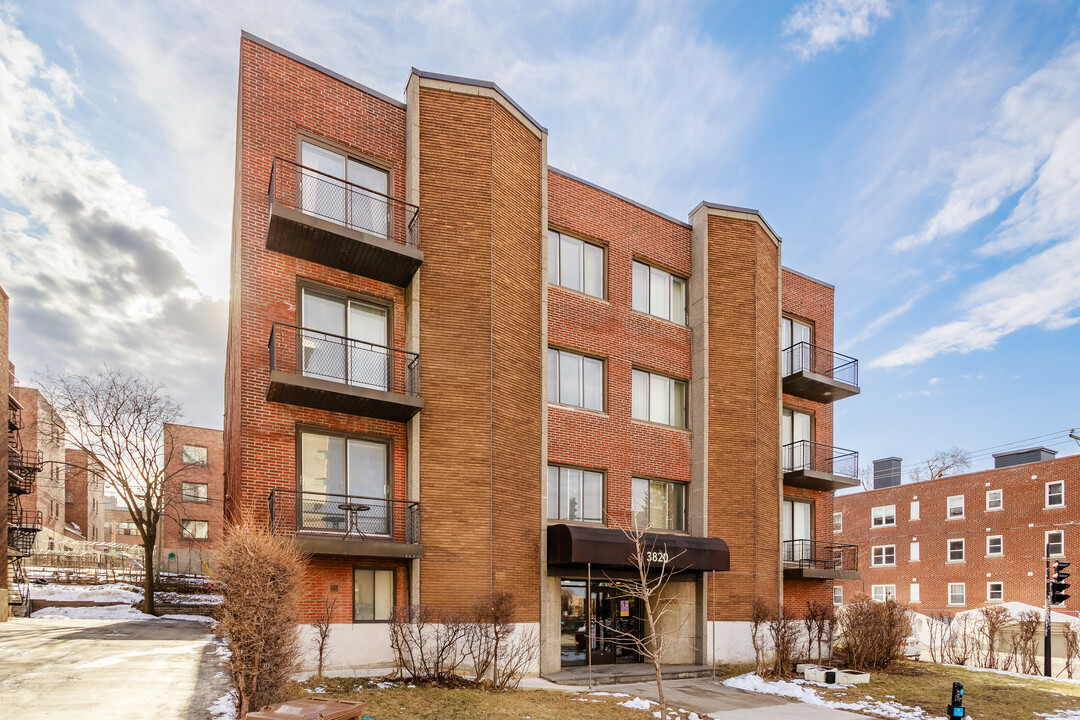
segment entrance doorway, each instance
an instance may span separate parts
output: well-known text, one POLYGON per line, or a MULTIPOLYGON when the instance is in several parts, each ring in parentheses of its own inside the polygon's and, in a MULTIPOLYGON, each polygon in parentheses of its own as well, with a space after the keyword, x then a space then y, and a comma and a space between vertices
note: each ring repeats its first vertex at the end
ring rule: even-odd
POLYGON ((644 637, 643 603, 628 593, 624 584, 617 581, 594 581, 590 586, 585 580, 563 580, 561 584, 561 666, 565 668, 593 664, 631 663, 642 662, 643 658, 626 633, 638 638, 644 637))

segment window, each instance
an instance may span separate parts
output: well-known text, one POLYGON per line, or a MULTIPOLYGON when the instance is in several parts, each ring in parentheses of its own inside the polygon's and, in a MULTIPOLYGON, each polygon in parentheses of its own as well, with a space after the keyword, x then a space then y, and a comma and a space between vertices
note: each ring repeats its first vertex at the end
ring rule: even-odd
POLYGON ((872 585, 872 600, 879 602, 884 602, 887 600, 895 600, 895 585, 872 585))
POLYGON ((636 369, 632 373, 632 415, 634 419, 670 425, 681 428, 686 428, 686 410, 687 382, 636 369))
POLYGON ((135 523, 128 521, 124 521, 116 523, 116 534, 123 536, 132 536, 138 534, 135 523))
POLYGON ((987 602, 999 602, 1003 601, 1003 582, 998 581, 996 582, 987 582, 987 602))
POLYGON ((65 504, 72 504, 74 501, 74 496, 73 491, 65 491, 65 504))
POLYGON ((842 512, 837 512, 833 514, 833 532, 836 533, 842 532, 843 528, 843 517, 842 512))
POLYGON ((309 142, 301 142, 301 184, 300 190, 303 212, 385 238, 387 234, 388 222, 393 211, 387 198, 389 191, 388 173, 384 170, 309 142))
POLYGON ((639 478, 632 478, 632 505, 635 528, 647 527, 654 530, 685 530, 686 487, 685 483, 639 478))
POLYGON ((952 539, 948 541, 948 562, 965 562, 965 539, 952 539))
POLYGON ((1059 530, 1045 532, 1045 539, 1047 558, 1060 557, 1064 555, 1063 540, 1063 531, 1059 530))
POLYGON ((653 267, 641 262, 634 261, 632 271, 632 305, 633 309, 680 324, 686 325, 687 281, 658 268, 653 267))
POLYGON ((203 540, 208 539, 208 521, 183 519, 181 522, 182 537, 186 539, 203 540))
POLYGON ((392 358, 389 348, 389 310, 386 306, 309 288, 303 288, 301 294, 301 346, 303 375, 316 378, 379 390, 387 390, 389 370, 392 366, 392 358))
POLYGON ((1059 481, 1045 483, 1045 498, 1046 507, 1064 507, 1063 482, 1059 481))
POLYGON ((549 230, 548 237, 548 282, 600 298, 604 298, 604 248, 558 232, 549 230))
POLYGON ((183 502, 208 502, 208 485, 204 483, 182 482, 181 489, 181 498, 183 502))
POLYGON ((566 351, 548 348, 548 402, 581 407, 597 411, 604 411, 604 361, 566 351))
POLYGON ((965 583, 948 583, 948 604, 952 606, 961 606, 966 604, 966 594, 965 583))
POLYGON ((996 490, 990 490, 986 492, 986 510, 989 511, 1003 510, 1003 492, 1000 488, 996 490))
POLYGON ((920 559, 920 543, 916 541, 910 542, 909 556, 910 562, 918 562, 920 559))
POLYGON ((787 317, 782 317, 781 342, 783 369, 783 377, 795 372, 813 370, 812 359, 812 329, 810 325, 787 317))
POLYGON ((395 603, 394 570, 388 569, 354 568, 353 577, 353 622, 375 622, 388 621, 395 603))
POLYGON ((996 536, 988 536, 986 553, 988 557, 998 557, 1003 555, 1003 538, 1000 534, 996 536))
POLYGON ((920 587, 918 583, 911 583, 909 591, 909 601, 912 603, 920 603, 920 587))
POLYGON ((555 519, 601 523, 603 519, 604 477, 600 472, 548 465, 548 518, 555 519))
POLYGON ((833 585, 833 603, 838 606, 843 604, 843 587, 839 585, 833 585))
POLYGON ((885 566, 895 566, 895 545, 888 545, 886 546, 876 546, 872 548, 872 566, 878 567, 885 566))
POLYGON ((959 519, 964 517, 964 498, 963 494, 958 496, 951 496, 947 498, 947 519, 959 519))
POLYGON ((920 519, 920 501, 915 500, 910 502, 910 509, 909 520, 916 521, 920 519))
POLYGON ((182 464, 191 465, 206 465, 208 457, 207 452, 207 448, 198 446, 188 445, 184 445, 182 449, 182 464))
POLYGON ((887 506, 881 506, 872 508, 872 528, 895 526, 896 522, 895 515, 895 505, 889 505, 887 506))
POLYGON ((782 469, 786 472, 813 468, 812 423, 812 415, 785 407, 782 412, 781 441, 782 469))
POLYGON ((300 438, 299 482, 301 493, 301 529, 312 531, 339 532, 357 530, 367 535, 388 535, 390 530, 389 495, 390 445, 383 440, 303 431, 300 438), (359 499, 366 510, 351 513, 339 506, 359 499))
POLYGON ((785 562, 796 562, 813 559, 813 554, 811 541, 813 537, 812 521, 813 515, 813 506, 812 502, 784 499, 782 507, 782 537, 785 562))

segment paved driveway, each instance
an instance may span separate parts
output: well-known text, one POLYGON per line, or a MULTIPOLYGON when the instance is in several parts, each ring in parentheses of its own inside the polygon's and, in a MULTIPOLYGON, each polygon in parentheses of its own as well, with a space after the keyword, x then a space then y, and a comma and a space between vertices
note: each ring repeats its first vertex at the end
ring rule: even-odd
POLYGON ((211 720, 210 706, 229 690, 217 650, 220 646, 202 622, 175 620, 133 620, 15 619, 0 624, 0 717, 73 718, 80 720, 113 720, 131 718, 153 718, 157 720, 211 720))

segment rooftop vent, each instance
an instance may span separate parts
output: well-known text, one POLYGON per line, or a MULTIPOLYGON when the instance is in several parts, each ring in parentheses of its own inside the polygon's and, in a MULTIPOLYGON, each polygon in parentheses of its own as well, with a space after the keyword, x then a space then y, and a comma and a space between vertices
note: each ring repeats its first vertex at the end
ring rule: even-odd
POLYGON ((878 489, 899 486, 901 483, 901 458, 897 457, 889 457, 873 461, 873 474, 874 480, 873 485, 874 489, 878 489))
POLYGON ((1044 447, 1038 447, 993 454, 996 469, 1052 460, 1053 460, 1058 452, 1044 447))

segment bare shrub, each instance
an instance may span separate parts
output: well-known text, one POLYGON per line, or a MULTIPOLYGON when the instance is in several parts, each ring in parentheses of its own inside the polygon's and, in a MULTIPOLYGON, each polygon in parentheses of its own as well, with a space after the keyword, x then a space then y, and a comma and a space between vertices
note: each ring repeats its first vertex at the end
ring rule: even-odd
POLYGON ((213 578, 222 591, 223 600, 219 610, 219 627, 229 641, 233 653, 226 664, 234 684, 238 716, 243 717, 249 712, 287 699, 286 688, 290 678, 301 669, 301 648, 297 631, 300 596, 300 582, 305 569, 304 557, 288 539, 272 535, 263 527, 245 519, 231 527, 216 553, 213 578))
POLYGON ((1010 621, 1010 612, 1004 607, 997 606, 995 607, 985 607, 980 610, 980 618, 981 622, 980 629, 985 652, 982 662, 984 667, 991 669, 997 669, 999 664, 997 646, 1001 629, 1010 621))
POLYGON ((757 675, 764 677, 768 670, 766 658, 768 638, 767 634, 764 630, 773 614, 771 606, 762 598, 758 596, 753 602, 751 618, 751 639, 755 654, 755 671, 757 675))
POLYGON ((517 628, 513 620, 518 604, 516 597, 510 591, 497 591, 481 598, 473 605, 471 622, 465 627, 464 642, 464 652, 471 661, 478 682, 482 682, 490 674, 490 688, 498 690, 516 687, 533 660, 538 643, 534 629, 517 628))
POLYGON ((771 674, 772 678, 787 679, 793 676, 794 657, 797 647, 799 636, 799 621, 781 604, 772 615, 768 623, 768 632, 773 649, 774 663, 771 674))
POLYGON ((1077 656, 1080 649, 1080 635, 1073 624, 1069 623, 1064 626, 1062 631, 1065 645, 1065 669, 1069 678, 1073 678, 1073 670, 1072 665, 1073 661, 1077 656))
POLYGON ((945 613, 936 613, 928 617, 929 649, 932 663, 946 662, 946 649, 948 645, 952 620, 952 616, 945 613))
POLYGON ((951 624, 949 641, 946 647, 945 661, 957 665, 967 665, 972 658, 978 654, 976 645, 977 637, 970 615, 963 614, 954 617, 951 624))
POLYGON ((817 600, 807 602, 807 609, 803 620, 807 637, 807 660, 809 661, 813 653, 813 647, 816 643, 818 665, 823 662, 823 655, 822 651, 823 643, 829 650, 829 655, 831 655, 836 616, 835 606, 831 603, 817 600))
POLYGON ((1042 633, 1043 620, 1039 612, 1030 610, 1020 613, 1017 619, 1014 640, 1020 672, 1037 675, 1040 673, 1036 656, 1039 652, 1039 643, 1042 633))
POLYGON ((336 604, 336 598, 331 598, 327 595, 323 595, 319 613, 312 625, 316 632, 317 668, 317 676, 323 676, 324 662, 330 634, 333 615, 336 604))
POLYGON ((864 595, 858 595, 852 602, 845 605, 839 614, 838 622, 840 641, 836 648, 835 655, 848 668, 864 671, 883 670, 902 657, 904 640, 911 634, 911 610, 890 599, 883 602, 877 602, 864 595))
POLYGON ((450 613, 438 614, 429 608, 418 606, 400 606, 392 612, 389 627, 396 665, 420 681, 445 682, 455 678, 463 658, 462 651, 466 634, 466 625, 459 615, 450 613))

